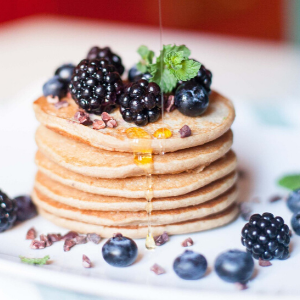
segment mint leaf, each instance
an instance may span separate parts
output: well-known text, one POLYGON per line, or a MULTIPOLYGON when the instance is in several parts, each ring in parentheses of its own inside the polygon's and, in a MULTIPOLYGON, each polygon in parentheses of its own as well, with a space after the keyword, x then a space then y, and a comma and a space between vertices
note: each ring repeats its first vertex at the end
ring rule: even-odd
POLYGON ((148 71, 148 66, 152 63, 154 55, 154 52, 150 50, 149 50, 147 46, 142 45, 142 46, 139 47, 137 51, 140 55, 142 59, 137 63, 137 69, 142 73, 144 73, 148 71))
POLYGON ((33 265, 45 265, 50 258, 50 256, 48 255, 43 258, 27 258, 23 256, 19 256, 19 257, 21 260, 21 262, 33 265))
POLYGON ((202 65, 198 62, 191 60, 184 60, 181 64, 181 68, 175 69, 177 70, 171 70, 171 71, 175 76, 178 80, 186 81, 195 77, 197 74, 201 66, 202 65))
POLYGON ((281 178, 278 182, 279 185, 286 188, 291 190, 295 190, 299 188, 300 188, 300 174, 294 174, 292 175, 288 175, 281 178))

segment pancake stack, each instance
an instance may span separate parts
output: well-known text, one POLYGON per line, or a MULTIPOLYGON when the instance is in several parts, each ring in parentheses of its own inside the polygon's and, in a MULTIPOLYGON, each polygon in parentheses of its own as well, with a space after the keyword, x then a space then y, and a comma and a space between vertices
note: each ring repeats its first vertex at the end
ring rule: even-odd
MULTIPOLYGON (((116 231, 133 238, 145 238, 147 234, 147 202, 146 198, 147 182, 144 169, 134 163, 132 141, 126 136, 126 129, 136 126, 124 121, 117 110, 110 115, 118 122, 117 128, 94 129, 90 126, 81 124, 73 118, 79 107, 69 97, 62 100, 68 102, 68 106, 58 109, 43 96, 34 102, 34 109, 38 120, 41 124, 35 133, 38 150, 35 161, 38 167, 32 197, 41 215, 60 226, 83 233, 95 232, 104 237, 111 237, 116 231)), ((234 220, 238 214, 236 180, 236 157, 231 149, 233 138, 230 128, 234 119, 234 109, 231 102, 216 92, 212 92, 208 109, 202 116, 194 118, 184 116, 177 110, 164 114, 164 119, 148 125, 142 128, 152 136, 157 129, 168 127, 172 132, 172 137, 163 140, 151 138, 151 147, 153 154, 152 178, 153 186, 152 212, 151 221, 153 234, 158 235, 166 231, 171 235, 201 231, 222 226, 234 220), (179 131, 185 124, 191 128, 192 136, 181 138, 179 131), (165 154, 161 155, 162 147, 165 154)), ((100 117, 91 115, 91 119, 100 117)))

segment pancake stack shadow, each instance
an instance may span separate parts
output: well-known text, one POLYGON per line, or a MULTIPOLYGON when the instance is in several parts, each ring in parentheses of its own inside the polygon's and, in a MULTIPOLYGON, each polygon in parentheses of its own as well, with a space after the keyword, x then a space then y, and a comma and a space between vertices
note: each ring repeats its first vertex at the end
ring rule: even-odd
MULTIPOLYGON (((133 238, 145 238, 147 234, 146 189, 146 179, 143 169, 134 163, 133 153, 127 152, 124 140, 124 127, 133 126, 121 120, 117 111, 113 115, 120 125, 116 128, 109 128, 97 131, 88 126, 76 123, 72 120, 76 107, 71 99, 67 100, 70 105, 59 110, 53 109, 43 96, 35 102, 34 107, 37 118, 41 123, 36 133, 38 149, 35 160, 38 167, 32 197, 41 215, 58 225, 82 233, 96 232, 103 237, 111 237, 116 231, 133 238), (118 141, 114 142, 112 138, 117 131, 121 136, 118 149, 118 141)), ((202 118, 179 118, 176 111, 168 116, 169 120, 179 120, 180 125, 192 123, 192 137, 182 139, 175 133, 179 130, 172 125, 173 137, 165 142, 177 150, 163 155, 153 154, 153 208, 151 220, 154 235, 159 235, 166 231, 171 235, 201 231, 225 225, 234 220, 238 214, 237 202, 236 173, 237 162, 235 154, 231 149, 233 137, 230 127, 234 118, 234 110, 230 102, 213 94, 216 99, 211 100, 211 110, 202 118)), ((154 129, 147 126, 143 128, 151 134, 154 129)), ((162 126, 159 122, 155 126, 162 126)))

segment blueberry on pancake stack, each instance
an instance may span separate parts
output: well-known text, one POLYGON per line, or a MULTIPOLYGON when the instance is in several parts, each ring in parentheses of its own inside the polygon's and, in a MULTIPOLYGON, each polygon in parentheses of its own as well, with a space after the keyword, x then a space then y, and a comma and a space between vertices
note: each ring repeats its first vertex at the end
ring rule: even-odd
POLYGON ((121 77, 124 70, 121 58, 109 48, 94 47, 85 59, 75 66, 69 64, 61 66, 44 86, 44 95, 34 102, 34 110, 40 124, 36 133, 37 151, 35 160, 38 167, 32 197, 41 215, 60 226, 83 233, 94 232, 104 237, 111 237, 116 231, 133 238, 145 238, 147 234, 147 198, 150 191, 146 174, 151 173, 152 187, 151 223, 154 236, 166 232, 171 235, 201 231, 225 225, 237 217, 236 157, 231 149, 233 138, 230 128, 235 116, 233 105, 229 100, 211 89, 212 73, 197 61, 189 59, 190 51, 184 46, 166 45, 153 63, 154 53, 142 45, 137 52, 143 57, 129 72, 128 80, 121 77), (138 158, 147 156, 148 161, 144 164, 138 158), (163 58, 163 71, 159 68, 163 58), (142 145, 137 151, 136 144, 142 145))

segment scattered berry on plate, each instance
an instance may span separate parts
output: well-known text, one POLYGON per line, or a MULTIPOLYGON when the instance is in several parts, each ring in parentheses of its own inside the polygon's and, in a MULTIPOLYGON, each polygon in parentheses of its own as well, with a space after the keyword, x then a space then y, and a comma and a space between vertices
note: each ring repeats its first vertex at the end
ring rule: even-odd
POLYGON ((299 211, 295 213, 294 213, 291 220, 291 225, 294 231, 297 235, 300 235, 300 211, 299 211))
POLYGON ((115 66, 117 72, 121 75, 124 73, 124 67, 122 63, 122 59, 117 54, 113 53, 109 47, 107 47, 101 48, 96 46, 92 48, 91 48, 87 56, 87 59, 91 60, 98 59, 105 59, 109 62, 108 63, 115 66))
POLYGON ((290 210, 295 213, 299 211, 300 211, 300 189, 297 189, 293 191, 289 194, 287 201, 287 205, 290 210))
POLYGON ((59 76, 59 78, 67 82, 68 84, 71 81, 72 75, 75 68, 76 67, 72 64, 65 64, 61 66, 55 71, 55 75, 59 76))
POLYGON ((67 82, 59 77, 57 74, 50 79, 43 85, 43 94, 45 97, 49 96, 53 97, 57 97, 60 99, 66 96, 68 91, 68 82, 67 82))
POLYGON ((105 261, 109 264, 115 267, 126 267, 134 263, 137 257, 138 253, 138 248, 135 242, 131 239, 123 236, 123 235, 119 233, 114 235, 114 237, 110 238, 103 246, 102 250, 102 254, 105 261))
POLYGON ((254 263, 253 259, 249 253, 243 251, 237 250, 230 250, 223 253, 218 256, 215 262, 215 270, 218 276, 223 280, 227 282, 234 283, 246 283, 251 277, 253 273, 254 269, 254 263))
POLYGON ((103 112, 111 112, 116 106, 118 98, 123 90, 123 83, 118 72, 116 70, 115 66, 111 65, 106 59, 94 59, 92 60, 84 59, 76 66, 69 86, 72 97, 78 105, 88 113, 100 114, 103 112))
POLYGON ((207 92, 205 88, 201 85, 196 82, 192 81, 188 81, 181 84, 177 89, 175 93, 175 104, 179 111, 186 116, 195 117, 199 116, 205 112, 208 106, 209 102, 209 97, 207 92))
POLYGON ((138 81, 130 84, 125 88, 124 92, 119 99, 120 109, 123 119, 127 122, 134 122, 138 126, 144 126, 149 123, 156 122, 159 118, 161 114, 161 91, 159 86, 155 83, 150 83, 146 80, 142 79, 138 81))
POLYGON ((207 262, 206 258, 202 255, 193 251, 187 250, 184 253, 176 258, 173 264, 173 268, 176 274, 181 278, 187 280, 195 280, 199 279, 205 275, 207 268, 207 262))
POLYGON ((246 223, 242 230, 242 236, 241 240, 243 245, 247 248, 247 252, 249 252, 255 259, 272 260, 273 258, 277 258, 281 260, 288 258, 289 254, 289 248, 290 238, 289 231, 290 231, 289 227, 285 224, 283 219, 279 216, 275 217, 270 213, 264 213, 263 215, 255 214, 250 217, 249 223, 246 223))
POLYGON ((32 201, 31 197, 28 195, 22 195, 24 196, 19 196, 15 198, 14 199, 16 203, 17 209, 17 221, 23 222, 36 216, 37 215, 37 211, 36 207, 32 201))
POLYGON ((11 199, 4 193, 0 190, 0 232, 3 232, 11 228, 14 224, 17 218, 17 208, 16 201, 11 199))

